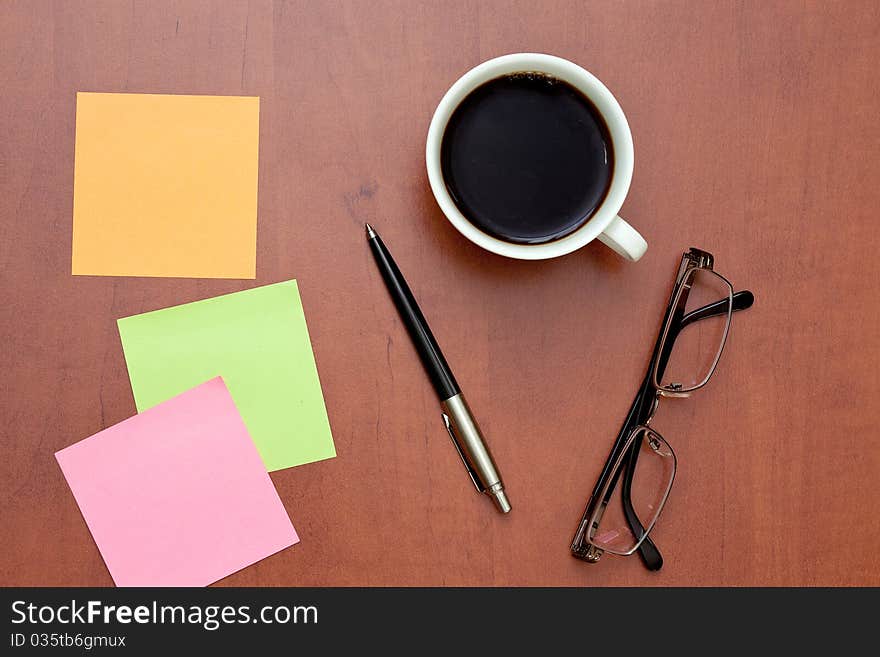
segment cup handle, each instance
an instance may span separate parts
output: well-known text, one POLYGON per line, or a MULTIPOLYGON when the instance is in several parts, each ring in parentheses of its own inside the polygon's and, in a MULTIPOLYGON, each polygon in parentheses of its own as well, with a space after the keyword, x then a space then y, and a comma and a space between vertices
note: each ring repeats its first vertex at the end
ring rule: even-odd
POLYGON ((647 243, 644 239, 635 229, 619 216, 616 216, 598 237, 601 242, 629 261, 637 261, 645 254, 647 247, 647 243))

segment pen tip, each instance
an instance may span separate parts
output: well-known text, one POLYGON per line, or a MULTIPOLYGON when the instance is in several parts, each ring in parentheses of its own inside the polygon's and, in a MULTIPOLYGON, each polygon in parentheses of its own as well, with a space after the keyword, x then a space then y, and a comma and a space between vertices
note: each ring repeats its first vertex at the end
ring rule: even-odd
POLYGON ((366 223, 365 226, 367 237, 367 239, 371 239, 375 237, 376 237, 376 233, 373 228, 369 223, 366 223))
POLYGON ((492 498, 497 508, 501 513, 505 514, 510 512, 511 506, 503 489, 493 491, 492 498))

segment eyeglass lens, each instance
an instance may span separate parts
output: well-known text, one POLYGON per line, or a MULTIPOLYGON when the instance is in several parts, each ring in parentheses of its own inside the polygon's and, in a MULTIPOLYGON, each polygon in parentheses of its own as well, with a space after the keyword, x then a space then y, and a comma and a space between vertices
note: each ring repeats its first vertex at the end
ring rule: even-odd
POLYGON ((679 311, 678 315, 673 317, 666 332, 665 343, 671 345, 671 349, 663 349, 669 356, 665 363, 659 363, 655 382, 658 388, 672 392, 685 392, 702 386, 712 374, 721 352, 729 327, 732 308, 733 289, 725 279, 711 270, 691 269, 679 291, 675 306, 679 311), (712 316, 697 315, 696 310, 723 301, 712 316), (682 313, 680 300, 684 300, 682 313), (699 321, 691 321, 699 317, 699 321))
POLYGON ((590 524, 590 542, 601 549, 616 554, 631 554, 645 538, 657 519, 671 487, 675 472, 676 462, 672 449, 659 434, 647 427, 638 427, 631 435, 600 498, 600 503, 590 524))

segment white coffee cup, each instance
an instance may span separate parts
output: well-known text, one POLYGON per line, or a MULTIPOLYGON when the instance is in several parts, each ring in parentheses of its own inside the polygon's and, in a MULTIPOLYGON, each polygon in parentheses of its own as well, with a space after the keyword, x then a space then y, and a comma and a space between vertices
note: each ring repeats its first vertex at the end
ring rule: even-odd
POLYGON ((545 54, 518 53, 503 56, 484 62, 466 73, 454 83, 441 100, 433 116, 427 136, 426 155, 427 172, 432 191, 445 216, 462 235, 483 248, 500 255, 518 259, 535 260, 562 256, 578 249, 597 238, 626 259, 636 262, 645 252, 648 244, 637 231, 618 215, 630 186, 633 170, 633 148, 631 132, 623 112, 613 95, 597 78, 581 67, 565 59, 545 54), (609 189, 604 199, 587 222, 565 237, 544 243, 522 244, 507 242, 485 233, 468 220, 456 206, 447 189, 441 167, 441 145, 448 121, 459 104, 475 89, 484 83, 501 76, 519 72, 540 72, 564 81, 581 91, 602 115, 610 134, 614 157, 614 165, 609 189))

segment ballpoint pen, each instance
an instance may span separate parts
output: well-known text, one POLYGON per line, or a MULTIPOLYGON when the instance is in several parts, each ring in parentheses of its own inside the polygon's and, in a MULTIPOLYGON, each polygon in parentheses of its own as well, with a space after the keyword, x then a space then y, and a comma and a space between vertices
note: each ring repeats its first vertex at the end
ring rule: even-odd
POLYGON ((508 513, 511 509, 500 474, 478 426, 440 349, 406 282, 387 248, 370 224, 366 224, 367 239, 381 274, 440 400, 442 420, 477 490, 491 497, 500 513, 508 513))

